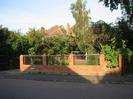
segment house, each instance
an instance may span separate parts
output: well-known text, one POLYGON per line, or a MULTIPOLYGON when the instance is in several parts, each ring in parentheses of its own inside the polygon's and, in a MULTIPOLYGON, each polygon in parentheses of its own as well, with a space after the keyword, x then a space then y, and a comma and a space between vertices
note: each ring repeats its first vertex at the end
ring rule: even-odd
POLYGON ((47 30, 46 31, 45 33, 50 36, 53 35, 62 35, 66 34, 66 30, 65 30, 64 26, 61 25, 61 26, 56 25, 47 30))
POLYGON ((66 26, 66 31, 67 35, 71 36, 75 36, 75 33, 73 31, 73 27, 70 26, 68 22, 66 26))

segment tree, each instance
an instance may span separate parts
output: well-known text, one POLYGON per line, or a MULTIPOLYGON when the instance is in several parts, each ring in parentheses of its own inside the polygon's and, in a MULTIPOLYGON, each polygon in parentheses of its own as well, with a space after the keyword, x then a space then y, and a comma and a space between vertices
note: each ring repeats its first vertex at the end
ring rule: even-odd
POLYGON ((16 40, 16 41, 12 43, 12 47, 19 55, 24 54, 28 54, 28 48, 30 47, 29 44, 28 40, 25 36, 21 36, 21 37, 16 40))
POLYGON ((101 20, 98 21, 94 23, 93 22, 92 28, 93 26, 93 32, 95 36, 94 43, 95 48, 99 51, 101 50, 101 46, 99 45, 105 45, 109 43, 110 43, 111 38, 115 36, 116 34, 116 32, 114 32, 114 28, 110 25, 112 24, 108 24, 101 20))
POLYGON ((45 29, 46 28, 42 27, 36 31, 38 32, 36 33, 45 34, 45 29))
MULTIPOLYGON (((8 59, 2 61, 2 62, 5 61, 7 62, 5 63, 10 63, 2 68, 5 68, 10 69, 15 68, 19 68, 16 66, 19 66, 19 57, 21 53, 22 55, 22 47, 21 45, 25 42, 23 42, 20 40, 21 36, 19 32, 16 32, 8 30, 8 28, 2 27, 0 29, 0 55, 2 55, 8 57, 8 59)), ((27 46, 24 45, 25 49, 27 46)))
POLYGON ((86 10, 86 3, 88 2, 81 0, 77 0, 76 3, 71 4, 71 11, 73 16, 75 20, 75 24, 73 28, 73 30, 75 34, 75 36, 76 42, 80 50, 84 52, 88 52, 86 51, 90 48, 89 47, 93 40, 92 33, 92 31, 90 23, 90 17, 88 16, 89 12, 90 11, 86 10))
POLYGON ((120 4, 123 15, 122 17, 118 19, 117 25, 115 27, 116 31, 115 31, 117 35, 118 33, 119 37, 122 37, 120 38, 126 41, 126 43, 127 47, 131 49, 132 51, 133 49, 133 44, 132 46, 133 40, 132 42, 133 36, 133 0, 99 0, 100 2, 104 2, 104 4, 105 6, 110 8, 112 12, 114 9, 118 9, 118 8, 120 4))
POLYGON ((9 29, 5 27, 1 27, 0 30, 0 55, 3 54, 4 54, 8 55, 10 50, 8 49, 10 49, 6 41, 11 31, 7 30, 9 29))
POLYGON ((114 9, 118 9, 119 5, 121 6, 121 10, 123 11, 123 17, 126 17, 128 21, 130 27, 133 27, 133 0, 99 0, 100 2, 104 2, 104 4, 106 7, 110 7, 110 10, 113 11, 114 9))
MULTIPOLYGON (((45 35, 43 34, 45 30, 43 29, 45 28, 42 28, 38 30, 37 30, 34 28, 30 28, 27 34, 26 33, 26 38, 27 38, 30 46, 29 50, 33 49, 34 49, 35 52, 33 53, 38 54, 43 54, 42 49, 43 51, 42 43, 43 41, 42 40, 45 35)), ((31 51, 29 51, 29 52, 30 52, 31 51)))
POLYGON ((133 29, 129 28, 129 27, 126 20, 122 19, 119 19, 117 23, 115 29, 116 27, 116 32, 120 35, 121 39, 125 40, 126 42, 127 47, 131 49, 133 52, 133 29))
POLYGON ((75 37, 75 33, 73 32, 72 27, 71 28, 69 23, 67 23, 66 28, 67 35, 75 37))
POLYGON ((0 70, 10 69, 8 68, 10 68, 9 63, 9 56, 7 55, 9 55, 11 51, 9 50, 11 50, 10 45, 9 47, 6 41, 9 35, 10 31, 8 30, 9 29, 1 26, 0 27, 0 70))

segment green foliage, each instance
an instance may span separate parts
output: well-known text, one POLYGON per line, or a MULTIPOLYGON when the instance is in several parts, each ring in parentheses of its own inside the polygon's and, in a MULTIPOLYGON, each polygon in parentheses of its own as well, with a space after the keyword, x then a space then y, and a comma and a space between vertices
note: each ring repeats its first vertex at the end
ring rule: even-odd
POLYGON ((93 32, 95 36, 94 41, 94 46, 97 51, 100 52, 101 48, 101 44, 104 45, 112 43, 111 42, 110 38, 111 39, 113 37, 115 37, 115 33, 116 34, 112 26, 110 25, 112 24, 108 24, 101 20, 97 21, 95 24, 94 22, 92 26, 93 28, 93 32))
POLYGON ((69 65, 69 64, 68 60, 64 59, 64 56, 58 56, 60 57, 52 56, 48 56, 48 64, 51 65, 69 65), (59 58, 61 59, 58 59, 59 58))
POLYGON ((121 35, 121 39, 125 40, 126 42, 127 47, 131 49, 133 52, 133 45, 132 47, 133 41, 133 28, 129 28, 128 23, 125 19, 119 19, 116 26, 115 27, 116 30, 115 31, 116 33, 121 35))
POLYGON ((118 52, 116 51, 112 48, 110 47, 112 46, 106 45, 101 45, 101 49, 102 47, 101 53, 103 53, 104 54, 106 59, 108 63, 107 62, 107 67, 112 68, 114 68, 118 66, 118 52))
POLYGON ((88 16, 89 12, 90 11, 86 10, 86 1, 82 0, 77 0, 75 3, 71 4, 71 10, 73 17, 75 20, 75 24, 73 28, 73 30, 75 34, 75 40, 77 45, 80 50, 80 51, 85 52, 87 51, 88 44, 92 44, 93 38, 92 32, 93 33, 90 22, 90 17, 88 16))
POLYGON ((59 62, 61 63, 59 64, 64 65, 69 65, 69 64, 68 60, 63 60, 59 62))
POLYGON ((128 48, 126 48, 126 45, 124 40, 123 40, 118 36, 113 38, 112 37, 110 45, 105 44, 107 45, 101 45, 101 51, 105 56, 107 60, 108 62, 109 60, 108 67, 110 67, 110 68, 118 66, 118 54, 122 54, 123 60, 123 65, 129 65, 130 59, 131 61, 131 56, 133 55, 132 51, 128 48))
POLYGON ((33 47, 32 47, 28 49, 28 54, 31 55, 35 55, 36 50, 35 52, 36 49, 33 47))
POLYGON ((20 54, 27 54, 27 49, 28 51, 29 45, 28 40, 24 37, 23 36, 21 37, 15 40, 17 41, 13 42, 12 43, 12 48, 17 52, 20 54))
POLYGON ((4 56, 8 57, 7 60, 2 61, 2 62, 6 62, 8 64, 5 66, 0 65, 0 67, 5 68, 9 69, 18 68, 19 62, 19 53, 17 49, 17 51, 13 49, 13 46, 12 46, 15 41, 16 43, 17 38, 18 40, 19 34, 18 32, 10 31, 9 32, 8 28, 2 27, 0 29, 0 55, 4 55, 4 56))
POLYGON ((2 54, 7 55, 9 54, 11 49, 9 45, 8 45, 6 41, 11 31, 8 30, 8 28, 0 28, 0 55, 4 55, 2 54))
POLYGON ((101 45, 101 49, 102 47, 101 52, 102 53, 104 54, 106 59, 108 63, 107 62, 107 67, 112 68, 114 68, 118 66, 118 52, 114 50, 111 46, 107 45, 101 45))
POLYGON ((132 52, 129 48, 127 48, 125 40, 121 39, 121 36, 120 38, 118 34, 117 36, 111 39, 111 43, 112 41, 111 45, 113 48, 114 49, 120 54, 122 54, 123 58, 123 62, 124 60, 123 64, 124 62, 129 62, 131 57, 133 53, 132 52))
POLYGON ((35 28, 30 28, 26 36, 26 37, 28 40, 29 44, 31 48, 34 48, 35 54, 43 54, 42 49, 43 49, 42 45, 43 41, 43 37, 44 37, 43 31, 46 31, 42 29, 44 28, 42 28, 38 30, 33 29, 35 28))
POLYGON ((133 0, 99 0, 101 3, 101 1, 105 3, 104 4, 105 6, 110 8, 110 10, 118 9, 119 5, 121 6, 121 9, 123 13, 122 12, 123 16, 123 17, 125 20, 126 18, 131 27, 133 27, 133 0))
POLYGON ((133 52, 128 48, 118 48, 117 51, 123 55, 123 60, 130 62, 131 58, 131 57, 133 54, 133 52))
POLYGON ((72 51, 77 48, 75 41, 74 43, 74 38, 66 35, 55 35, 53 36, 45 36, 42 43, 43 51, 43 53, 45 53, 49 55, 54 55, 57 54, 55 55, 60 54, 58 55, 68 54, 72 51))

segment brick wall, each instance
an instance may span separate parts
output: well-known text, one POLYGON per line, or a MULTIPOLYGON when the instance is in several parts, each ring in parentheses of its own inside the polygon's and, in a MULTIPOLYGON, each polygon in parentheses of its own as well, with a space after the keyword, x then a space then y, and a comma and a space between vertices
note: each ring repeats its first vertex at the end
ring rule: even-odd
POLYGON ((46 64, 40 65, 30 65, 24 64, 24 55, 21 55, 20 58, 20 71, 23 72, 43 72, 49 74, 67 74, 82 75, 99 75, 114 74, 114 73, 121 74, 123 70, 122 69, 122 57, 123 56, 119 55, 119 60, 118 58, 119 64, 120 65, 116 68, 112 68, 114 69, 108 68, 106 67, 107 63, 105 60, 105 58, 103 54, 100 54, 99 63, 99 65, 74 65, 74 59, 73 54, 70 54, 68 59, 69 63, 69 65, 65 66, 56 66, 58 65, 54 66, 53 65, 51 66, 46 64))

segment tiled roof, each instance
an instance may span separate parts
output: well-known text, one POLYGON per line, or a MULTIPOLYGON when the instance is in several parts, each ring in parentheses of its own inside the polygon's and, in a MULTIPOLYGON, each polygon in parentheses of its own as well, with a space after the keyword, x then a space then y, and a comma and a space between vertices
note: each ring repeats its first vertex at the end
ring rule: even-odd
POLYGON ((64 27, 62 26, 54 25, 56 26, 51 27, 50 29, 46 30, 46 34, 49 35, 62 35, 66 33, 66 31, 64 27))

